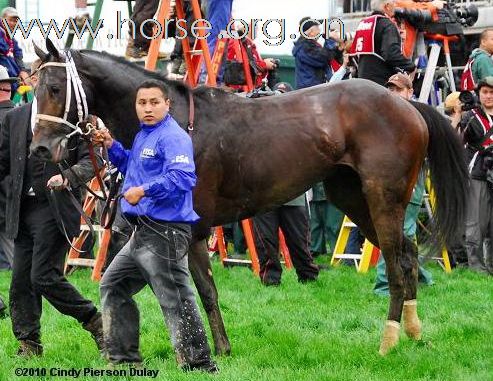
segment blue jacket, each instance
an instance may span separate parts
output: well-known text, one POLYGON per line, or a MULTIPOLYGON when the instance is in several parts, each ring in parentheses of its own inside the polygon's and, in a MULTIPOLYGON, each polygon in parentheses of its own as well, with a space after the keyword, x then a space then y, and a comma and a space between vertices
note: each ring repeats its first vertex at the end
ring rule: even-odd
MULTIPOLYGON (((6 39, 8 37, 6 34, 7 32, 0 26, 0 65, 6 68, 10 77, 18 77, 21 70, 25 70, 23 62, 23 54, 22 50, 18 45, 18 43, 15 38, 12 39, 13 45, 13 56, 9 56, 9 45, 6 39)), ((19 86, 15 83, 13 86, 13 92, 19 86)))
POLYGON ((319 45, 316 41, 301 37, 295 42, 292 53, 295 58, 295 80, 297 89, 309 87, 325 83, 330 77, 332 73, 330 62, 334 57, 336 46, 336 42, 330 39, 326 39, 323 47, 319 45))
POLYGON ((195 167, 193 159, 193 148, 191 140, 187 133, 182 129, 169 114, 161 122, 152 126, 141 124, 141 131, 137 134, 131 150, 125 150, 119 142, 115 141, 108 151, 110 160, 125 176, 122 193, 126 192, 130 187, 143 186, 146 195, 134 207, 122 198, 121 204, 122 212, 128 216, 144 216, 161 221, 191 223, 200 219, 193 209, 192 190, 196 183, 195 167))

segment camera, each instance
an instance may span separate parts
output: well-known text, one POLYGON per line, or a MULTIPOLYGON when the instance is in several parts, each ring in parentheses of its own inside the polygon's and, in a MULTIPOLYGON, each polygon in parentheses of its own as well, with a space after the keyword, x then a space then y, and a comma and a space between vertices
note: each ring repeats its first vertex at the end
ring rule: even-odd
POLYGON ((461 92, 459 96, 459 100, 462 104, 462 109, 463 111, 467 111, 480 107, 480 104, 478 99, 476 95, 472 92, 465 90, 461 92))
POLYGON ((478 9, 474 4, 470 4, 466 6, 458 4, 453 4, 452 8, 459 23, 464 26, 473 26, 478 19, 478 9))
POLYGON ((421 31, 435 34, 452 35, 463 34, 463 27, 473 26, 478 18, 478 10, 476 6, 472 4, 466 5, 451 3, 446 3, 442 9, 438 9, 430 7, 421 9, 406 7, 399 7, 395 9, 395 18, 399 21, 405 21, 421 31))
POLYGON ((279 68, 280 64, 280 59, 274 59, 272 60, 274 64, 274 70, 279 68))
POLYGON ((412 9, 406 8, 396 8, 394 16, 397 20, 409 22, 412 26, 419 27, 425 24, 433 22, 431 11, 427 10, 412 9))

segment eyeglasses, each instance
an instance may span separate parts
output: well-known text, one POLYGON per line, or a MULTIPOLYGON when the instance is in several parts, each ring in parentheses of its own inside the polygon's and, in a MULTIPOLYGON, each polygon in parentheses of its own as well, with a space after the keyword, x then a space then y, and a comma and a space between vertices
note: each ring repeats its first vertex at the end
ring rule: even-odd
POLYGON ((8 88, 0 88, 0 91, 3 92, 11 92, 11 88, 6 89, 8 88))

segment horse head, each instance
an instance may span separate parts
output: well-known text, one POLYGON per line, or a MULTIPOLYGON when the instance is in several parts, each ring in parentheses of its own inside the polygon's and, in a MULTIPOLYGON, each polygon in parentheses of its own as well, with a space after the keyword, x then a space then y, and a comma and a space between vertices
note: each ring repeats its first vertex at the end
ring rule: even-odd
POLYGON ((35 91, 37 107, 36 123, 30 148, 31 153, 42 160, 59 162, 68 156, 67 144, 71 137, 81 134, 80 124, 88 114, 88 95, 90 91, 89 85, 77 69, 71 51, 59 52, 50 39, 46 39, 47 53, 34 44, 35 51, 41 61, 38 71, 38 83, 35 91))

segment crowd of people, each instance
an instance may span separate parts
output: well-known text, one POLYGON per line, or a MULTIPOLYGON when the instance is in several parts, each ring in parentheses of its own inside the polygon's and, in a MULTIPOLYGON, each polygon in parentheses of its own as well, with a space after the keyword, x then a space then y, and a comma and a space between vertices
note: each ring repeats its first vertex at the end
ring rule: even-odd
MULTIPOLYGON (((130 238, 107 267, 101 283, 102 312, 78 292, 63 275, 63 265, 69 244, 66 239, 79 235, 80 216, 64 192, 69 185, 77 192, 94 174, 86 146, 72 150, 61 174, 54 164, 45 163, 28 152, 35 124, 36 102, 17 107, 10 101, 19 81, 29 82, 36 89, 39 61, 34 62, 29 76, 17 43, 0 26, 0 265, 12 269, 9 304, 14 334, 19 343, 18 355, 28 357, 41 355, 40 317, 43 297, 63 314, 74 317, 93 337, 97 346, 112 364, 142 362, 139 346, 139 311, 132 297, 146 285, 150 285, 162 309, 179 365, 186 370, 218 371, 211 357, 204 327, 189 280, 187 252, 191 237, 191 226, 199 217, 193 209, 192 190, 196 182, 192 142, 169 113, 170 101, 167 88, 159 81, 144 82, 136 90, 136 111, 141 129, 131 150, 127 150, 104 129, 93 138, 108 149, 109 159, 125 177, 122 191, 121 212, 130 227, 130 238)), ((478 48, 472 52, 462 77, 462 88, 472 96, 468 104, 458 92, 450 94, 444 102, 444 111, 465 145, 464 155, 471 176, 466 223, 454 247, 447 248, 455 264, 465 266, 475 271, 492 274, 493 266, 493 68, 493 29, 485 29, 480 35, 478 48)), ((301 36, 294 44, 295 88, 299 89, 357 78, 367 79, 387 88, 392 95, 408 100, 414 99, 415 62, 402 53, 403 37, 398 24, 394 20, 394 0, 372 0, 372 13, 362 21, 351 40, 331 31, 321 45, 314 37, 321 35, 321 23, 307 17, 300 21, 301 36)), ((261 282, 267 286, 280 285, 282 269, 279 258, 279 227, 283 232, 300 283, 316 281, 322 267, 315 263, 314 257, 333 254, 344 214, 327 199, 324 188, 330 184, 314 184, 311 191, 271 211, 253 218, 255 243, 259 257, 261 282)), ((417 226, 425 189, 425 173, 424 169, 418 179, 406 211, 402 235, 416 242, 417 226)), ((252 40, 245 37, 241 42, 247 50, 255 86, 266 88, 265 83, 277 64, 274 60, 261 58, 252 40)), ((230 20, 232 0, 210 1, 207 8, 219 32, 230 20)), ((389 295, 384 262, 382 255, 378 263, 374 292, 380 295, 389 295)), ((148 42, 132 38, 126 55, 139 58, 147 53, 148 42)), ((354 227, 345 251, 359 254, 364 239, 358 229, 354 227)), ((140 2, 141 9, 136 6, 133 18, 152 17, 159 2, 140 2)), ((0 15, 9 22, 16 23, 19 17, 15 8, 5 8, 0 15)), ((418 279, 428 285, 433 284, 431 274, 420 266, 418 279)), ((87 2, 77 1, 80 17, 86 17, 87 2)), ((7 307, 0 297, 0 317, 7 317, 7 307)), ((289 85, 280 83, 275 93, 290 91, 289 85)), ((237 60, 234 50, 228 49, 226 60, 237 60)), ((217 43, 214 36, 209 42, 212 52, 217 43)), ((232 85, 234 92, 242 88, 232 85)))

